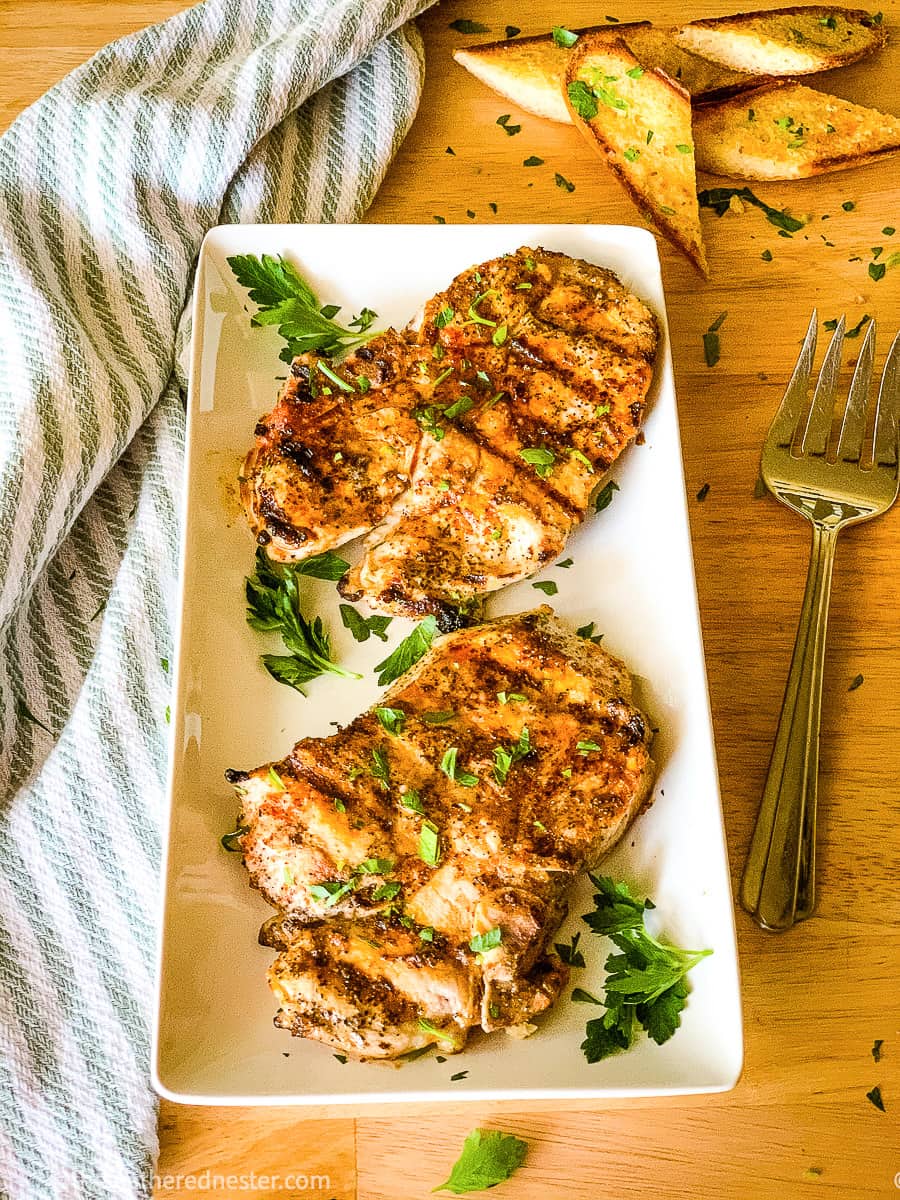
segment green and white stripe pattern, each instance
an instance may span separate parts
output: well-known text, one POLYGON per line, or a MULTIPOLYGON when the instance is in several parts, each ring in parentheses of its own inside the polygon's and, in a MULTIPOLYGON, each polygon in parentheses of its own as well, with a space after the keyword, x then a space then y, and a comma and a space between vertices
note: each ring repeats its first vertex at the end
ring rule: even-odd
POLYGON ((353 221, 366 209, 414 115, 423 79, 422 43, 409 21, 430 0, 209 0, 171 20, 107 47, 26 111, 0 141, 0 630, 0 730, 0 1196, 23 1200, 102 1200, 146 1196, 156 1143, 155 1108, 148 1084, 148 1046, 155 957, 157 890, 184 413, 178 351, 183 350, 194 261, 205 230, 222 221, 353 221))

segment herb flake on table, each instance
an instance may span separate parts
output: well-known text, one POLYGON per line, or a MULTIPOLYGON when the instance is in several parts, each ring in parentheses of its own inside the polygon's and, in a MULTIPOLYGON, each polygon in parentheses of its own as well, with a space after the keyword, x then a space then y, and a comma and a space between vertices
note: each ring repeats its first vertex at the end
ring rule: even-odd
POLYGON ((490 28, 482 23, 474 20, 460 18, 449 23, 449 28, 459 33, 471 35, 490 32, 490 28))
POLYGON ((712 323, 702 336, 705 360, 707 367, 713 367, 720 361, 720 341, 718 333, 727 316, 727 312, 722 312, 712 323))
POLYGON ((864 326, 871 320, 871 316, 868 314, 864 314, 856 325, 845 331, 844 338, 858 338, 864 326))
POLYGON ((568 180, 561 173, 557 172, 555 174, 555 182, 558 187, 569 193, 575 192, 575 184, 568 180))
POLYGON ((882 1096, 880 1086, 876 1086, 866 1093, 866 1097, 875 1108, 884 1113, 886 1110, 882 1096))
POLYGON ((871 1054, 874 1062, 878 1063, 881 1059, 881 1050, 884 1043, 884 1039, 875 1039, 871 1050, 871 1054))
POLYGON ((627 884, 593 874, 588 877, 598 890, 594 897, 594 911, 582 917, 593 933, 610 938, 619 953, 607 957, 604 1001, 606 1013, 589 1021, 581 1048, 588 1062, 596 1062, 631 1046, 642 1027, 658 1046, 669 1040, 677 1030, 688 993, 686 975, 697 963, 710 954, 711 950, 692 951, 661 943, 648 933, 644 925, 644 913, 655 907, 649 898, 642 901, 633 896, 627 884))
POLYGON ((598 646, 603 641, 604 634, 594 634, 595 622, 592 621, 576 630, 576 635, 586 640, 589 640, 598 646))
POLYGON ((544 161, 543 159, 535 155, 531 155, 523 161, 523 166, 528 167, 534 167, 543 165, 544 161))
POLYGON ((513 25, 507 25, 505 28, 505 36, 507 40, 515 37, 521 32, 520 28, 513 25))
POLYGON ((707 481, 701 486, 696 495, 697 502, 703 502, 706 498, 710 489, 710 485, 707 481))
POLYGON ((747 187, 733 188, 721 187, 702 191, 697 195, 700 207, 711 208, 720 217, 732 209, 732 199, 752 205, 762 210, 767 220, 777 228, 782 235, 789 236, 803 228, 805 222, 764 202, 747 187))
POLYGON ((301 611, 298 578, 303 573, 299 568, 303 564, 275 564, 259 549, 256 556, 256 572, 245 580, 248 624, 257 631, 278 633, 290 655, 261 655, 261 662, 272 677, 305 695, 303 685, 327 672, 348 679, 362 678, 359 674, 342 668, 333 660, 330 639, 319 617, 309 621, 301 611))
POLYGON ((368 332, 377 314, 366 308, 344 328, 332 319, 340 309, 333 305, 322 306, 309 285, 289 262, 281 256, 263 255, 259 257, 252 255, 228 256, 227 261, 238 283, 248 290, 249 299, 257 305, 258 311, 250 318, 253 326, 275 325, 286 344, 280 354, 281 360, 290 363, 295 356, 308 352, 318 352, 330 358, 368 340, 375 332, 368 332))
POLYGON ((556 943, 554 948, 562 962, 572 967, 580 968, 584 968, 586 964, 583 955, 578 947, 582 934, 580 930, 571 937, 570 943, 556 943))
POLYGON ((514 1135, 492 1130, 476 1129, 467 1135, 460 1157, 452 1167, 449 1178, 433 1191, 446 1191, 461 1195, 489 1189, 510 1178, 524 1160, 528 1147, 527 1143, 514 1135))
POLYGON ((397 679, 425 654, 430 647, 437 630, 436 617, 428 614, 396 648, 391 654, 374 668, 378 673, 378 683, 381 687, 397 679))
POLYGON ((864 683, 864 676, 861 674, 857 674, 851 682, 847 690, 852 691, 856 690, 864 683))
POLYGON ((513 136, 521 132, 522 126, 519 124, 510 124, 511 114, 504 114, 496 119, 496 124, 502 127, 509 136, 513 136))
POLYGON ((540 591, 549 596, 557 594, 559 589, 555 581, 549 580, 551 581, 539 581, 531 583, 533 588, 540 591))

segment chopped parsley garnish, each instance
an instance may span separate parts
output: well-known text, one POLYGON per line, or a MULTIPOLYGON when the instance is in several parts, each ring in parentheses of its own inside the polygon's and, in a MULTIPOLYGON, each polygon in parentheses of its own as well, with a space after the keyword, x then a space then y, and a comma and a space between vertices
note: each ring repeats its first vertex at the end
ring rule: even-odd
POLYGON ((549 596, 554 595, 558 593, 558 585, 552 580, 550 581, 537 581, 532 583, 533 588, 540 591, 549 596))
POLYGON ((819 24, 831 30, 835 30, 837 26, 835 16, 829 15, 824 17, 819 17, 819 24))
MULTIPOLYGON (((365 341, 374 334, 367 331, 378 314, 366 309, 349 323, 349 328, 342 327, 332 319, 340 309, 333 305, 321 306, 313 291, 292 265, 282 257, 263 254, 260 258, 254 255, 231 256, 227 260, 239 284, 248 290, 249 297, 258 307, 258 312, 250 319, 253 326, 275 325, 286 344, 280 355, 281 360, 289 363, 297 355, 316 351, 330 358, 365 341)), ((342 390, 353 390, 341 381, 342 390)))
POLYGON ((859 688, 864 683, 864 676, 861 674, 857 674, 852 681, 847 690, 849 691, 853 691, 859 688))
POLYGON ((543 479, 549 475, 556 460, 556 456, 552 450, 542 447, 522 448, 518 454, 525 462, 534 467, 536 474, 543 479))
POLYGON ((446 146, 445 153, 452 156, 455 156, 455 152, 451 146, 446 146))
POLYGON ((467 788, 476 787, 479 778, 474 774, 462 771, 458 767, 457 763, 458 747, 450 747, 444 754, 440 763, 440 770, 453 782, 467 788))
POLYGON ((558 187, 570 193, 574 192, 575 188, 575 184, 570 181, 557 171, 555 174, 555 182, 558 187))
POLYGON ((449 23, 449 28, 459 33, 471 35, 490 32, 489 27, 477 21, 466 19, 457 19, 449 23))
POLYGON ((455 718, 456 713, 452 710, 447 710, 443 711, 436 711, 424 712, 420 714, 420 719, 429 724, 443 724, 455 718))
POLYGON ((239 839, 249 832, 250 826, 238 826, 235 830, 225 834, 220 839, 220 843, 226 851, 233 852, 239 852, 243 849, 239 843, 239 839))
POLYGON ((854 201, 847 201, 843 202, 841 206, 844 211, 849 212, 854 210, 856 206, 854 201))
POLYGON ((577 629, 576 634, 583 639, 592 641, 595 644, 599 645, 605 635, 602 634, 594 635, 595 622, 592 621, 587 624, 577 629))
POLYGON ((284 782, 274 766, 270 766, 267 775, 269 781, 276 790, 282 792, 286 790, 284 782))
POLYGON ((452 1168, 449 1178, 433 1191, 447 1191, 460 1195, 486 1190, 508 1179, 521 1164, 527 1151, 527 1143, 513 1135, 494 1130, 475 1129, 466 1137, 460 1157, 452 1168))
POLYGON ((475 406, 476 401, 474 397, 466 395, 462 395, 454 403, 446 407, 443 411, 444 418, 451 420, 463 415, 475 406))
POLYGON ((876 1086, 866 1093, 866 1097, 872 1104, 875 1107, 882 1112, 886 1111, 881 1092, 880 1086, 876 1086))
POLYGON ((873 1059, 877 1064, 881 1059, 881 1049, 884 1043, 884 1039, 875 1039, 871 1051, 873 1059))
MULTIPOLYGON (((504 114, 496 119, 496 124, 502 127, 508 136, 513 136, 521 132, 522 126, 518 124, 510 124, 511 114, 504 114)), ((495 212, 497 206, 492 206, 495 212)))
POLYGON ((870 314, 864 314, 856 325, 850 329, 845 331, 845 338, 858 338, 863 328, 871 319, 870 314))
POLYGON ((304 694, 303 685, 325 673, 331 673, 344 678, 357 679, 362 677, 337 665, 333 660, 330 639, 319 617, 307 622, 300 608, 298 577, 303 574, 300 564, 275 564, 259 549, 256 556, 256 572, 245 581, 248 624, 257 631, 278 633, 290 655, 261 655, 261 662, 272 677, 304 694))
POLYGON ((886 263, 879 263, 873 262, 868 265, 868 273, 871 279, 875 282, 880 281, 884 276, 886 272, 886 263))
POLYGON ((343 603, 339 606, 343 625, 349 630, 356 641, 361 643, 367 641, 370 636, 375 636, 383 641, 387 641, 387 635, 386 631, 392 620, 390 616, 375 615, 368 617, 364 617, 351 605, 343 603))
POLYGON ((769 262, 773 261, 773 255, 771 249, 767 249, 762 252, 760 256, 763 261, 769 262))
POLYGON ((570 103, 578 116, 585 120, 590 120, 596 116, 599 110, 597 98, 585 82, 580 80, 570 82, 567 86, 567 92, 570 103))
POLYGON ((389 901, 395 899, 402 889, 401 883, 395 881, 384 884, 375 890, 371 895, 371 899, 374 901, 384 900, 389 901))
POLYGON ((691 154, 693 150, 692 145, 681 143, 683 144, 676 144, 676 149, 679 153, 684 154, 691 154))
POLYGON ((355 875, 351 875, 349 880, 327 880, 309 887, 309 893, 312 899, 320 902, 326 907, 331 907, 356 887, 358 881, 355 875))
POLYGON ((584 756, 594 752, 602 752, 603 748, 600 744, 589 740, 579 740, 576 745, 576 750, 580 755, 584 756))
POLYGON ((710 490, 710 484, 707 482, 701 486, 696 495, 696 498, 698 502, 704 501, 710 490))
POLYGON ((577 1003, 586 1003, 601 1006, 603 1002, 584 989, 580 988, 574 988, 570 999, 577 1003))
POLYGON ((471 937, 469 944, 469 948, 475 953, 481 954, 486 952, 499 946, 502 940, 502 932, 499 927, 495 927, 484 933, 476 934, 471 937))
POLYGON ((732 199, 736 198, 739 202, 745 202, 761 209, 769 222, 778 228, 780 234, 789 236, 803 227, 804 221, 791 216, 785 211, 774 208, 758 198, 748 187, 734 188, 723 187, 701 191, 698 195, 698 201, 701 207, 711 208, 720 217, 731 208, 732 199))
POLYGON ((468 1070, 462 1070, 451 1075, 450 1080, 452 1082, 463 1080, 468 1077, 468 1070))
POLYGON ((648 130, 646 136, 645 140, 647 145, 650 144, 654 136, 654 130, 648 130))
POLYGON ((718 332, 727 317, 727 312, 722 312, 711 324, 708 329, 703 335, 703 344, 705 361, 708 367, 714 367, 720 360, 720 342, 718 332))
POLYGON ((374 857, 365 859, 356 866, 356 872, 363 874, 389 874, 393 869, 395 864, 392 860, 374 857))
POLYGON ((413 410, 412 415, 422 430, 432 436, 435 441, 441 441, 444 437, 446 431, 441 423, 443 411, 439 406, 429 405, 428 407, 413 410))
POLYGON ((509 39, 513 38, 521 32, 521 28, 511 25, 507 25, 505 31, 505 37, 509 39))
POLYGON ((418 849, 420 859, 428 865, 436 867, 440 860, 440 837, 436 826, 427 821, 421 826, 418 849))
POLYGON ((406 715, 404 711, 400 709, 389 707, 377 707, 375 711, 378 719, 383 728, 392 736, 396 736, 402 733, 404 724, 406 719, 406 715))
POLYGON ((420 792, 416 789, 407 787, 406 791, 400 794, 400 802, 402 807, 421 815, 425 815, 425 810, 421 800, 420 792))
POLYGON ((433 943, 434 939, 434 928, 429 926, 420 927, 418 934, 420 940, 433 943))
POLYGON ((559 47, 568 49, 575 45, 578 40, 579 35, 564 27, 560 26, 555 26, 552 30, 552 35, 554 43, 559 47))
POLYGON ((598 891, 594 897, 595 910, 582 918, 594 933, 611 938, 619 953, 607 957, 604 1001, 606 1013, 587 1022, 585 1040, 580 1046, 588 1062, 596 1062, 632 1045, 638 1027, 643 1027, 654 1042, 661 1045, 676 1033, 688 993, 685 975, 712 950, 688 951, 661 943, 647 932, 644 926, 644 911, 654 907, 650 900, 638 901, 624 883, 616 883, 608 877, 590 875, 598 891))
POLYGON ((446 219, 442 216, 438 215, 434 215, 432 219, 436 223, 440 225, 446 225, 446 219))
POLYGON ((543 159, 535 155, 531 155, 523 161, 523 166, 528 167, 534 167, 543 165, 544 161, 543 159))
POLYGON ((881 231, 884 236, 889 237, 893 236, 896 231, 895 227, 891 226, 884 226, 881 231))
POLYGON ((371 753, 372 757, 372 764, 369 769, 372 776, 381 786, 385 790, 390 790, 390 768, 386 753, 382 750, 377 748, 373 748, 371 753))
POLYGON ((555 944, 555 949, 560 959, 567 965, 578 968, 584 968, 586 965, 584 957, 578 947, 582 934, 579 930, 572 937, 570 943, 559 943, 555 944))
POLYGON ((444 328, 448 323, 452 321, 455 315, 454 309, 449 306, 445 306, 436 314, 433 320, 434 326, 439 329, 444 328))
POLYGON ((627 76, 633 79, 638 79, 642 77, 644 73, 644 69, 640 66, 635 66, 626 71, 627 76))
POLYGON ((612 500, 613 493, 620 490, 618 485, 615 481, 609 480, 596 494, 593 501, 595 512, 599 513, 609 506, 612 500))
POLYGON ((571 558, 567 558, 560 561, 555 565, 559 568, 568 569, 574 565, 574 560, 571 558))
POLYGON ((506 704, 516 702, 525 702, 527 698, 524 694, 512 692, 501 691, 497 693, 497 698, 500 704, 505 706, 506 704))
POLYGON ((499 746, 494 748, 493 753, 494 760, 493 773, 497 782, 502 785, 506 783, 510 770, 515 763, 525 758, 533 749, 531 742, 529 729, 526 725, 522 730, 517 743, 510 747, 499 746))
POLYGON ((379 672, 378 679, 379 686, 383 686, 397 679, 425 654, 430 647, 437 630, 437 623, 434 615, 427 615, 385 660, 375 666, 375 670, 379 672))
POLYGON ((640 156, 640 150, 636 147, 628 147, 623 152, 624 159, 629 162, 635 162, 640 156))
POLYGON ((350 393, 354 390, 353 385, 343 379, 330 367, 320 358, 317 362, 317 369, 328 379, 337 386, 339 390, 345 393, 350 393))
POLYGON ((492 342, 495 346, 499 347, 503 345, 507 339, 508 333, 508 328, 505 324, 497 327, 492 334, 492 342))

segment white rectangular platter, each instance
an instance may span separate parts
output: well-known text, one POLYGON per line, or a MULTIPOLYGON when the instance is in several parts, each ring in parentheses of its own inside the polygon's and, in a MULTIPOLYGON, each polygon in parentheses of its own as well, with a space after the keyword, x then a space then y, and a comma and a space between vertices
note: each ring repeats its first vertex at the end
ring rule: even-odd
MULTIPOLYGON (((160 1094, 189 1103, 258 1104, 581 1098, 712 1092, 732 1088, 742 1068, 742 1029, 733 915, 693 568, 663 292, 655 240, 646 230, 612 226, 324 226, 221 226, 205 238, 197 275, 190 376, 181 613, 173 692, 169 827, 166 836, 158 1008, 154 1032, 153 1081, 160 1094), (527 1041, 500 1035, 472 1037, 470 1048, 440 1064, 433 1055, 402 1065, 340 1063, 327 1047, 290 1037, 271 1023, 276 1006, 264 978, 273 952, 257 945, 257 929, 272 911, 249 886, 238 855, 222 849, 219 836, 234 828, 237 804, 222 772, 282 757, 303 736, 325 736, 374 702, 379 692, 371 668, 411 629, 410 621, 393 620, 387 645, 373 638, 360 646, 340 623, 334 584, 307 580, 306 607, 324 617, 341 663, 365 674, 359 682, 326 676, 309 684, 307 699, 271 679, 259 665, 259 653, 278 649, 246 625, 243 581, 252 570, 255 546, 236 502, 236 476, 258 418, 271 408, 284 368, 275 330, 250 328, 251 306, 225 260, 237 253, 286 254, 315 288, 321 302, 344 305, 341 321, 368 305, 379 313, 379 325, 401 325, 459 271, 522 245, 547 247, 609 267, 659 316, 663 334, 643 444, 629 448, 612 473, 620 488, 607 509, 590 518, 566 548, 574 566, 546 568, 538 578, 555 580, 560 590, 549 602, 574 628, 594 620, 608 650, 625 660, 637 680, 637 700, 659 728, 653 747, 659 770, 654 802, 601 869, 655 899, 652 928, 682 947, 715 951, 695 968, 681 1029, 661 1048, 643 1038, 629 1052, 589 1066, 580 1049, 586 1020, 600 1011, 562 998, 527 1041)), ((575 891, 561 941, 580 927, 587 968, 573 971, 572 984, 602 995, 603 965, 611 945, 588 931, 579 916, 592 908, 587 878, 575 891)), ((548 599, 525 581, 491 597, 488 615, 527 610, 548 599)))

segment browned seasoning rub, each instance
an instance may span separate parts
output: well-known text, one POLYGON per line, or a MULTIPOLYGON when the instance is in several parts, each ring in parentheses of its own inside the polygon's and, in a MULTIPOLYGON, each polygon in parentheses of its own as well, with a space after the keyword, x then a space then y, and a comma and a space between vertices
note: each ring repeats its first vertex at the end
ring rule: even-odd
POLYGON ((279 1005, 275 1024, 356 1057, 390 1059, 435 1043, 443 1053, 463 1047, 470 1030, 522 1027, 555 1002, 568 977, 567 967, 548 949, 567 908, 566 894, 581 871, 594 866, 618 841, 647 800, 655 769, 650 755, 651 723, 632 703, 630 681, 624 665, 588 640, 574 635, 546 607, 448 634, 379 701, 404 714, 398 733, 391 735, 371 710, 328 738, 304 738, 283 761, 230 775, 242 802, 240 844, 252 884, 278 912, 263 928, 261 940, 279 951, 268 976, 279 1005))
POLYGON ((275 409, 256 426, 257 440, 242 469, 242 496, 250 527, 271 558, 302 559, 367 533, 363 557, 340 585, 347 599, 365 599, 378 610, 412 616, 433 612, 445 623, 451 611, 481 595, 528 576, 559 554, 569 535, 590 510, 590 498, 610 466, 640 431, 658 342, 657 320, 609 271, 559 253, 525 247, 461 273, 402 333, 386 330, 336 366, 309 354, 295 359, 275 409))

